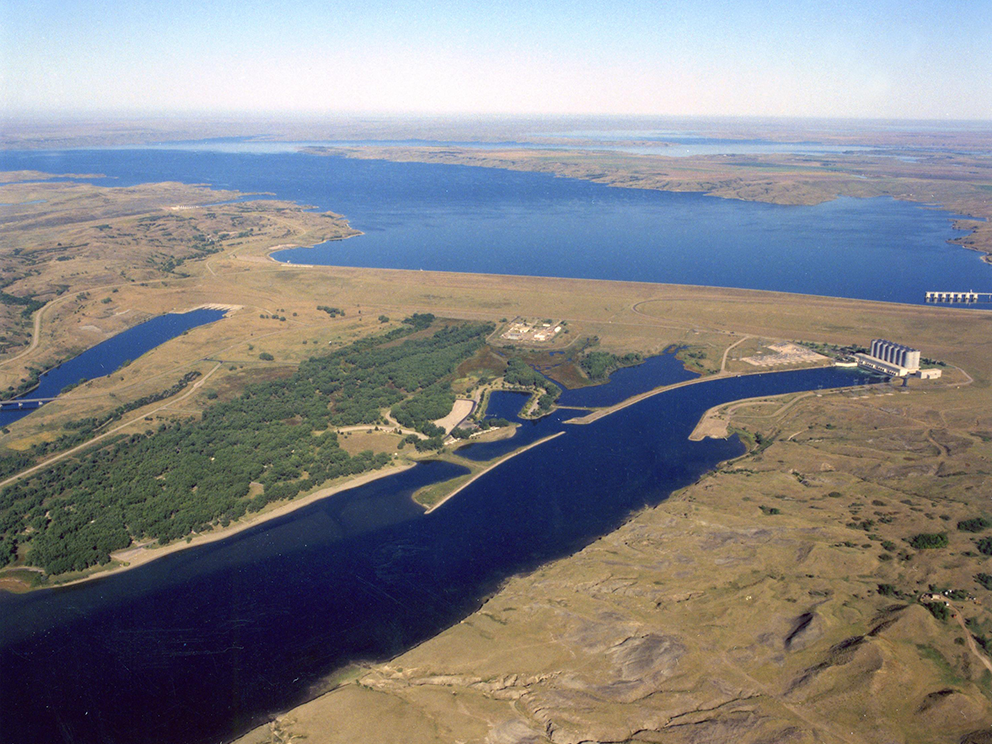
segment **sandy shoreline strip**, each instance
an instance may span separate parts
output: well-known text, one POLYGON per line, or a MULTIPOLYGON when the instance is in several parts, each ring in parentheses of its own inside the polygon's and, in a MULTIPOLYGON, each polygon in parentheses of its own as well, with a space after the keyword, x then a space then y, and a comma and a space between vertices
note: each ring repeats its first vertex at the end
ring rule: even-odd
POLYGON ((565 431, 561 431, 540 439, 520 449, 509 453, 476 474, 463 484, 446 496, 436 504, 425 510, 425 514, 428 514, 439 508, 475 481, 505 462, 530 449, 553 439, 566 433, 565 431))
POLYGON ((227 527, 196 536, 189 542, 182 540, 164 546, 130 547, 111 557, 117 560, 124 560, 127 564, 67 582, 38 587, 37 590, 54 589, 75 585, 96 580, 136 568, 173 553, 225 539, 239 533, 285 515, 316 502, 336 494, 404 471, 413 467, 416 463, 388 466, 379 470, 371 471, 337 485, 319 489, 311 494, 287 502, 269 511, 244 521, 240 521, 227 527))
MULTIPOLYGON (((113 560, 125 562, 106 571, 101 571, 67 582, 38 587, 29 591, 63 588, 97 580, 137 568, 158 559, 184 550, 219 541, 293 512, 311 504, 339 493, 404 471, 413 467, 416 463, 401 464, 366 473, 337 485, 319 489, 311 494, 286 502, 267 512, 211 532, 195 536, 188 542, 182 540, 163 546, 149 546, 129 547, 111 556, 113 560)), ((516 451, 509 453, 481 471, 442 500, 424 512, 429 513, 443 504, 473 482, 506 461, 530 449, 565 433, 561 431, 538 440, 516 451)))

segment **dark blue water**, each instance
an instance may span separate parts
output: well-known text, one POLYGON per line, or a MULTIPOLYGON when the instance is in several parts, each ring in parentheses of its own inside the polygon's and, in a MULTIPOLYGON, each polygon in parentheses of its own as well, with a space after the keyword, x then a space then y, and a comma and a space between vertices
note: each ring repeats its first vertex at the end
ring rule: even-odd
POLYGON ((500 391, 491 393, 486 415, 489 418, 503 418, 518 425, 512 438, 486 442, 477 442, 458 448, 458 454, 468 459, 482 461, 492 460, 562 430, 562 422, 583 415, 583 411, 559 410, 538 419, 522 419, 517 415, 530 396, 524 393, 500 391))
MULTIPOLYGON (((599 407, 614 405, 635 395, 666 385, 694 378, 698 375, 685 369, 674 353, 664 353, 645 360, 641 365, 615 370, 610 376, 609 384, 599 385, 563 391, 558 401, 559 405, 568 406, 599 407)), ((531 395, 524 393, 501 391, 490 394, 486 412, 486 418, 503 418, 518 424, 514 436, 508 439, 472 444, 459 448, 458 455, 477 461, 492 460, 561 430, 561 422, 583 415, 582 411, 560 410, 536 420, 521 419, 518 414, 531 395)))
POLYGON ((275 259, 295 263, 621 280, 733 287, 921 304, 930 286, 992 287, 992 267, 980 261, 980 255, 946 243, 964 232, 952 230, 947 214, 888 198, 866 199, 841 198, 818 206, 787 206, 716 199, 700 195, 614 189, 576 182, 562 188, 559 199, 516 202, 508 200, 460 209, 456 206, 390 216, 389 227, 359 238, 275 253, 275 259))
MULTIPOLYGON (((225 310, 198 309, 184 314, 165 314, 133 327, 91 348, 70 360, 46 372, 40 377, 38 387, 20 397, 28 399, 56 397, 65 387, 110 374, 127 361, 133 361, 148 351, 192 328, 212 322, 224 316, 225 310)), ((6 426, 29 414, 30 410, 2 410, 0 414, 0 426, 6 426)))
POLYGON ((301 263, 646 281, 749 288, 922 304, 925 291, 936 289, 992 290, 992 266, 980 262, 978 254, 946 243, 963 232, 951 229, 950 213, 888 198, 863 199, 843 198, 813 207, 785 206, 713 198, 703 195, 616 188, 543 174, 460 166, 356 160, 283 152, 259 154, 171 150, 73 150, 41 152, 0 151, 0 168, 106 174, 99 184, 120 185, 170 180, 264 193, 342 213, 366 235, 316 248, 279 252, 279 260, 301 263))
POLYGON ((352 660, 387 658, 439 632, 475 609, 506 577, 570 553, 621 524, 632 511, 656 503, 744 448, 736 439, 691 442, 686 438, 703 412, 714 405, 739 398, 852 384, 866 379, 850 371, 819 369, 716 380, 663 393, 587 426, 558 425, 566 434, 509 460, 427 517, 410 502, 410 494, 422 485, 452 477, 463 471, 449 463, 430 463, 338 495, 224 541, 188 550, 127 573, 74 587, 22 596, 0 595, 0 717, 5 742, 215 742, 241 732, 268 714, 301 701, 321 678, 352 660))
POLYGON ((645 359, 640 365, 618 369, 612 372, 609 377, 609 384, 564 390, 558 400, 558 404, 564 406, 601 407, 613 405, 636 395, 658 387, 697 378, 699 374, 686 369, 673 353, 665 353, 645 359))

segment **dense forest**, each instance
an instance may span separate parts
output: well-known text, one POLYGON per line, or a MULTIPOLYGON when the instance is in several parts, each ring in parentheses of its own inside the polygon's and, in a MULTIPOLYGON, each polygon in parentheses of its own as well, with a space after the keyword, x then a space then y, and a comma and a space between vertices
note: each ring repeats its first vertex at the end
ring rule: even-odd
POLYGON ((64 428, 70 431, 54 439, 33 444, 27 452, 7 452, 0 455, 0 480, 29 467, 46 455, 71 448, 87 441, 105 426, 123 417, 126 413, 173 396, 185 388, 191 382, 202 375, 199 371, 192 371, 183 376, 177 383, 162 391, 144 396, 133 401, 121 405, 100 417, 89 417, 66 423, 64 428))
POLYGON ((504 373, 504 381, 508 384, 543 389, 544 393, 539 394, 537 401, 537 414, 543 414, 551 410, 554 403, 561 394, 561 388, 521 360, 513 358, 508 360, 507 367, 504 373))
POLYGON ((591 351, 582 357, 579 362, 582 369, 591 380, 598 381, 605 381, 611 372, 619 368, 639 364, 644 360, 640 354, 633 352, 621 356, 602 351, 591 351))
POLYGON ((478 351, 493 326, 484 324, 446 325, 430 335, 424 333, 434 322, 433 315, 419 314, 407 319, 401 327, 304 362, 290 379, 250 385, 237 399, 208 406, 200 420, 161 426, 158 431, 122 437, 79 458, 63 461, 0 491, 0 566, 12 561, 21 543, 28 543, 27 562, 55 575, 107 562, 111 552, 127 547, 135 540, 154 539, 164 543, 228 523, 275 500, 291 498, 334 478, 381 467, 391 460, 388 454, 350 456, 339 446, 334 426, 382 422, 381 411, 391 407, 411 425, 426 431, 429 420, 451 398, 450 379, 458 364, 478 351))

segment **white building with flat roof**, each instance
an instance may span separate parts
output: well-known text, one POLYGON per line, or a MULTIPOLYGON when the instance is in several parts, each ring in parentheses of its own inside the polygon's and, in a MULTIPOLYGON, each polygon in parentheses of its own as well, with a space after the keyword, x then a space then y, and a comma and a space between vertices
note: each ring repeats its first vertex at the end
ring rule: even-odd
POLYGON ((859 353, 854 355, 857 360, 859 367, 882 373, 891 377, 905 377, 910 374, 910 370, 901 366, 887 362, 870 355, 859 353))

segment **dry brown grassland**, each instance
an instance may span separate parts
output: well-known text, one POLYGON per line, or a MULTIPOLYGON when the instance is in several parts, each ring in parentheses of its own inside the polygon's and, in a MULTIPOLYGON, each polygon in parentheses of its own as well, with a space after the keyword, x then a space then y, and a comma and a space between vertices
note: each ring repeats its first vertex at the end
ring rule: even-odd
MULTIPOLYGON (((377 318, 427 311, 450 318, 550 317, 567 319, 572 335, 599 336, 604 350, 655 353, 675 343, 705 350, 710 370, 742 371, 740 355, 778 339, 864 344, 876 335, 904 340, 951 365, 939 383, 809 395, 735 405, 723 412, 730 427, 759 435, 763 445, 579 552, 507 583, 482 609, 423 645, 385 664, 371 665, 337 688, 248 735, 244 741, 722 742, 979 742, 992 724, 992 675, 954 622, 937 620, 916 598, 930 587, 962 590, 972 598, 953 601, 976 635, 992 636, 992 593, 975 583, 975 573, 992 573, 992 560, 975 550, 975 535, 957 530, 957 521, 989 512, 992 481, 992 313, 680 286, 278 265, 265 258, 278 244, 309 244, 350 234, 345 222, 272 201, 205 208, 218 194, 178 185, 145 186, 141 209, 124 209, 128 195, 111 190, 51 183, 44 203, 20 207, 22 254, 40 250, 30 265, 4 262, 4 270, 25 273, 7 291, 37 294, 50 302, 40 313, 38 343, 12 344, 0 358, 0 387, 17 384, 30 364, 42 366, 151 315, 214 303, 242 306, 228 317, 168 342, 108 378, 87 383, 16 424, 0 437, 0 447, 19 449, 59 434, 63 423, 166 388, 192 368, 211 375, 192 395, 133 412, 125 421, 142 431, 164 418, 196 416, 212 395, 233 396, 248 380, 283 375, 306 356, 382 328, 377 318), (222 249, 167 271, 157 256, 200 230, 222 249), (906 540, 918 532, 947 532, 948 547, 917 551, 906 540), (75 246, 68 261, 57 261, 61 230, 75 246), (78 200, 74 218, 62 222, 58 205, 78 200), (316 305, 341 306, 346 317, 332 319, 316 305), (138 224, 159 225, 164 229, 138 240, 138 224), (89 221, 84 214, 101 202, 109 210, 89 221), (71 289, 45 295, 58 279, 71 289)), ((3 185, 2 203, 33 201, 41 184, 3 185)), ((391 435, 356 432, 354 444, 388 448, 391 435)))

